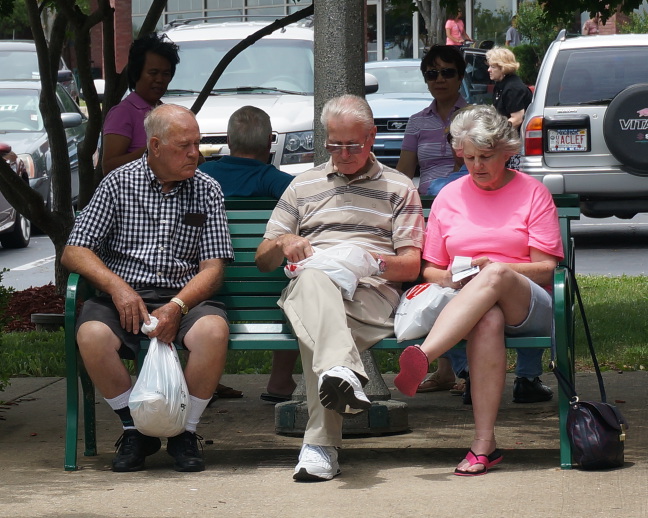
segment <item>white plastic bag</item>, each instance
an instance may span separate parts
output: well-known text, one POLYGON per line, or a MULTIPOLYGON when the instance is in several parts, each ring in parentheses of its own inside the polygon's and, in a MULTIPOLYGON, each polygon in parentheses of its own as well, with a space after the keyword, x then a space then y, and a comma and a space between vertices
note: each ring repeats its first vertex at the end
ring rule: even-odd
POLYGON ((398 307, 395 314, 394 327, 395 334, 398 342, 405 340, 420 338, 428 334, 440 313, 447 304, 459 291, 451 288, 443 287, 434 283, 425 283, 414 286, 403 293, 398 307))
POLYGON ((290 278, 296 277, 306 268, 315 268, 324 272, 341 290, 343 298, 352 301, 359 279, 373 275, 379 271, 378 263, 371 254, 359 246, 351 244, 338 244, 326 249, 313 247, 313 255, 296 263, 288 263, 284 268, 285 274, 290 278))
POLYGON ((135 426, 143 434, 154 437, 171 437, 181 434, 185 429, 190 403, 188 389, 177 352, 173 344, 169 344, 159 341, 155 337, 150 340, 149 348, 138 377, 129 399, 129 405, 135 426))

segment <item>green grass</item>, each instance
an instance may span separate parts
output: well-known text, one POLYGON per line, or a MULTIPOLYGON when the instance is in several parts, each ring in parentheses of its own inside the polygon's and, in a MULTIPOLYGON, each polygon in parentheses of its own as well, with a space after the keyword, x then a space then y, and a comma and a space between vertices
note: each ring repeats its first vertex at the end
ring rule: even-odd
MULTIPOLYGON (((579 282, 598 358, 603 369, 635 370, 648 368, 648 327, 645 316, 648 311, 648 277, 627 277, 579 276, 579 282)), ((65 376, 65 360, 62 330, 54 332, 5 333, 0 348, 0 363, 3 371, 13 376, 65 376)), ((268 351, 235 351, 229 353, 225 372, 229 374, 242 373, 266 374, 270 372, 272 353, 268 351)), ((592 370, 581 319, 577 317, 577 335, 576 362, 578 370, 592 370)), ((375 351, 382 372, 396 372, 398 368, 398 351, 375 351)), ((509 351, 509 363, 512 368, 515 361, 515 351, 509 351)), ((545 352, 545 366, 548 361, 548 352, 545 352)))

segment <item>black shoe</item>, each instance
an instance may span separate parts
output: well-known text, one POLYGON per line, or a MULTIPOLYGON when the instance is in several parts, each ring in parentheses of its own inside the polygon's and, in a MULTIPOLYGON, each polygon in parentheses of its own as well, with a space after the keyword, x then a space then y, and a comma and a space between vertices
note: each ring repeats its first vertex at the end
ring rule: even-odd
POLYGON ((167 444, 167 451, 176 461, 174 469, 181 472, 197 472, 202 471, 206 468, 202 456, 202 442, 200 442, 200 452, 198 449, 198 441, 202 441, 202 437, 193 432, 185 431, 182 434, 169 438, 167 444))
POLYGON ((155 453, 161 448, 161 442, 159 438, 147 436, 134 429, 125 430, 114 446, 118 449, 116 457, 112 460, 112 469, 116 472, 132 472, 142 470, 144 467, 145 457, 155 453))
POLYGON ((518 403, 531 403, 548 401, 552 399, 553 393, 549 387, 543 384, 539 377, 535 377, 533 381, 528 380, 526 377, 516 377, 513 390, 513 402, 518 403))
POLYGON ((462 395, 462 401, 464 405, 472 405, 470 378, 469 376, 466 376, 465 379, 466 382, 464 391, 462 395))

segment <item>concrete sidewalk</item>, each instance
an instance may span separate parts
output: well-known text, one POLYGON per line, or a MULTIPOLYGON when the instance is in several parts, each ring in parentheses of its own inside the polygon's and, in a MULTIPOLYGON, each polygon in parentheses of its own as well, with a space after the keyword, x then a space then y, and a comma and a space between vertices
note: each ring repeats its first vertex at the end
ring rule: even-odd
MULTIPOLYGON (((196 516, 286 517, 409 516, 442 518, 469 517, 648 517, 648 372, 609 372, 604 374, 609 401, 617 403, 630 424, 626 446, 626 467, 606 472, 560 471, 556 402, 522 405, 510 403, 513 377, 509 377, 497 427, 498 446, 504 450, 504 462, 485 476, 472 478, 456 477, 451 473, 468 448, 473 432, 471 408, 446 392, 421 394, 414 398, 403 398, 393 388, 393 376, 384 376, 396 398, 408 401, 411 434, 346 439, 340 454, 341 476, 327 483, 295 483, 291 477, 302 439, 274 434, 274 406, 259 399, 268 376, 246 375, 224 376, 222 383, 244 391, 244 398, 219 400, 207 410, 198 431, 205 439, 206 472, 181 474, 172 470, 172 459, 163 451, 147 459, 147 471, 128 474, 110 472, 115 442, 121 433, 117 418, 102 398, 97 398, 98 457, 83 457, 79 442, 79 472, 64 472, 65 381, 61 378, 16 378, 0 398, 11 403, 0 408, 0 517, 163 517, 196 516)), ((577 386, 582 399, 598 399, 595 374, 577 375, 577 386)), ((556 390, 554 375, 546 373, 543 380, 556 390)))

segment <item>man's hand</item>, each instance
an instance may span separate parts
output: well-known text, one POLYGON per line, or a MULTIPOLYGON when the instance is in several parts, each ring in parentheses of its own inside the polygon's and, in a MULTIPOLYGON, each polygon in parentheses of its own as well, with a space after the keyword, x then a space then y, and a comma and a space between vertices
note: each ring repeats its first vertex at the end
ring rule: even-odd
POLYGON ((310 243, 307 239, 297 235, 291 234, 286 234, 277 238, 277 244, 281 249, 284 256, 289 261, 295 263, 313 255, 313 251, 310 243))
POLYGON ((125 284, 119 290, 112 294, 112 300, 119 314, 121 326, 127 331, 136 334, 139 332, 140 324, 142 321, 149 323, 148 311, 141 297, 131 288, 125 284))
POLYGON ((154 316, 158 319, 158 323, 156 327, 148 336, 151 338, 156 337, 161 341, 166 343, 170 343, 174 341, 177 335, 182 314, 180 307, 176 304, 172 302, 158 308, 152 312, 152 316, 154 316))

